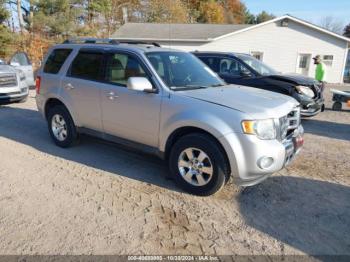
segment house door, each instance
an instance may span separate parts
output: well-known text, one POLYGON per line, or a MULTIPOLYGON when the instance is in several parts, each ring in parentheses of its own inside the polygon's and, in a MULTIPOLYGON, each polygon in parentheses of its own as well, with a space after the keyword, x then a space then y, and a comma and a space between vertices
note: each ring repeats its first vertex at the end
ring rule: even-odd
POLYGON ((296 72, 303 75, 308 76, 309 72, 309 71, 311 60, 312 55, 310 54, 298 54, 297 68, 296 72))

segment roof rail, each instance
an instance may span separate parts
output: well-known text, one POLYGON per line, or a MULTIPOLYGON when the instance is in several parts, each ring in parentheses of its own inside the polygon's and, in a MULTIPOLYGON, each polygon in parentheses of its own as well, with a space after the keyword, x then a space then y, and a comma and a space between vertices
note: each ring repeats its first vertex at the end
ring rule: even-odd
POLYGON ((158 43, 154 42, 141 41, 125 40, 115 40, 119 42, 119 43, 126 44, 133 44, 138 45, 136 44, 145 45, 152 45, 157 47, 161 47, 162 46, 158 43))
POLYGON ((121 40, 105 38, 71 38, 73 39, 68 39, 63 42, 63 44, 110 44, 114 45, 123 44, 131 44, 138 45, 136 44, 143 45, 152 45, 157 47, 161 47, 161 45, 155 42, 137 41, 121 40))
POLYGON ((119 44, 119 42, 113 39, 103 38, 71 38, 73 39, 68 39, 63 42, 63 44, 113 44, 111 45, 115 44, 115 45, 119 44))

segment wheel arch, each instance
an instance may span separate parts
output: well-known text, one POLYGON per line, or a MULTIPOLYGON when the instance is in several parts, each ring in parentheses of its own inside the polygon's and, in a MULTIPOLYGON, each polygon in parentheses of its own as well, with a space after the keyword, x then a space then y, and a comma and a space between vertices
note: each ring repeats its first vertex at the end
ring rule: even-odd
POLYGON ((228 165, 230 173, 231 173, 231 167, 227 152, 226 151, 221 143, 214 135, 207 131, 201 128, 193 126, 184 126, 178 128, 171 133, 168 137, 165 144, 164 158, 167 160, 169 159, 170 152, 173 145, 182 137, 189 134, 198 133, 207 135, 213 139, 216 143, 224 155, 226 162, 228 165))
POLYGON ((48 99, 47 100, 45 104, 44 109, 45 118, 47 119, 49 109, 55 106, 60 105, 64 106, 68 111, 73 120, 74 123, 77 124, 76 118, 71 109, 60 99, 56 97, 52 97, 48 99))

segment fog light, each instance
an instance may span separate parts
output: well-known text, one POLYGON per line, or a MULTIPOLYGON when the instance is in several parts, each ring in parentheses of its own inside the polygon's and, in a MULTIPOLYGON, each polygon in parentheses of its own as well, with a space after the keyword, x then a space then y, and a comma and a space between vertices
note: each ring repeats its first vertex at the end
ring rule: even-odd
POLYGON ((272 157, 263 157, 261 158, 260 158, 258 162, 258 166, 262 169, 268 169, 273 164, 274 160, 272 157))

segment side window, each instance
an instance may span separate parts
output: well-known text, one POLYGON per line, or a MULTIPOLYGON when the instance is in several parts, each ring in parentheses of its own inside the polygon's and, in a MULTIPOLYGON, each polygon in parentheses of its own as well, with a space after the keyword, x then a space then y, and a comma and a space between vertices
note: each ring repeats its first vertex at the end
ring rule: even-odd
POLYGON ((208 66, 215 72, 218 72, 219 71, 217 67, 217 58, 211 57, 197 57, 208 66))
POLYGON ((237 60, 231 59, 221 59, 220 62, 220 74, 228 74, 231 76, 233 76, 238 77, 243 75, 244 74, 249 74, 250 72, 248 69, 239 62, 237 60))
POLYGON ((130 77, 148 77, 144 70, 139 61, 134 57, 130 55, 126 54, 113 54, 108 58, 106 70, 106 78, 107 82, 112 83, 123 86, 126 86, 127 82, 130 77))
POLYGON ((45 73, 56 74, 59 72, 63 64, 72 51, 72 49, 56 49, 52 51, 47 60, 43 70, 45 73))
POLYGON ((17 53, 11 58, 10 63, 17 63, 21 66, 26 66, 31 65, 31 63, 27 55, 23 52, 18 52, 20 53, 17 53))
POLYGON ((103 62, 103 57, 104 57, 103 53, 88 51, 80 51, 73 61, 70 68, 68 75, 69 76, 71 77, 97 81, 102 79, 101 71, 101 67, 103 62))

